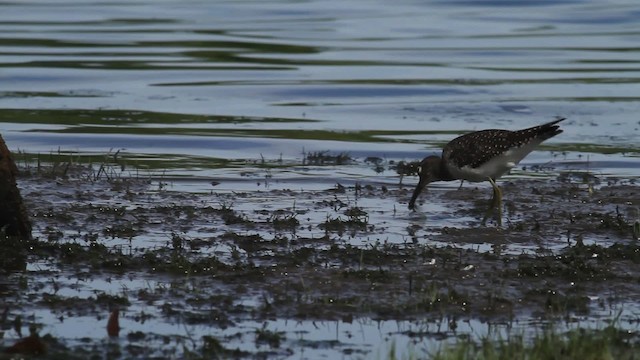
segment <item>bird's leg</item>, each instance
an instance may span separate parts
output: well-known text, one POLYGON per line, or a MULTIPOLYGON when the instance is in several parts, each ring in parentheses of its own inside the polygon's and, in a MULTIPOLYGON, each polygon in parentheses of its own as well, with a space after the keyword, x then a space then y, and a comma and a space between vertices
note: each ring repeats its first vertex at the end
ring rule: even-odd
POLYGON ((502 192, 493 179, 491 181, 497 196, 497 208, 498 226, 502 226, 502 215, 503 209, 502 196, 502 192))
POLYGON ((493 190, 493 194, 490 205, 482 221, 482 225, 485 225, 486 221, 492 210, 497 209, 497 220, 498 226, 502 226, 502 193, 500 189, 492 178, 489 178, 489 182, 491 183, 493 190))
POLYGON ((464 182, 464 179, 461 179, 461 182, 458 189, 459 191, 462 187, 464 182))

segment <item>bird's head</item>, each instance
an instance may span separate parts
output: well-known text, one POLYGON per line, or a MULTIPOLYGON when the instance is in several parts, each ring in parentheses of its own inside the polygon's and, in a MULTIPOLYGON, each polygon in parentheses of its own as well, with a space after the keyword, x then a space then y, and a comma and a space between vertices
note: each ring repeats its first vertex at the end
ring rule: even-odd
POLYGON ((419 181, 414 191, 411 199, 409 203, 409 209, 414 209, 416 200, 419 195, 428 183, 440 180, 441 162, 441 158, 437 156, 428 156, 422 160, 418 169, 419 181))

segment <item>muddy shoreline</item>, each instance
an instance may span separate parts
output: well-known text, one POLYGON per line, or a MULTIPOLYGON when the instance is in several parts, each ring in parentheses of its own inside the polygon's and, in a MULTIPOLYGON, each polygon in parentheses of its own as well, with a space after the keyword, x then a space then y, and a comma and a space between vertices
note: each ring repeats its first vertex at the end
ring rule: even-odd
MULTIPOLYGON (((565 322, 583 318, 601 318, 603 312, 620 310, 619 321, 633 324, 640 284, 640 245, 632 238, 640 192, 633 181, 601 179, 590 183, 563 174, 551 179, 523 179, 501 183, 505 197, 504 227, 479 224, 490 194, 483 185, 457 188, 432 188, 420 199, 418 212, 404 210, 411 190, 411 177, 405 178, 405 186, 359 183, 350 187, 337 184, 324 190, 282 189, 240 192, 224 191, 188 192, 173 190, 176 185, 151 178, 90 176, 88 168, 79 168, 64 176, 51 176, 35 171, 23 172, 19 182, 33 221, 36 240, 28 252, 30 272, 9 275, 3 298, 8 311, 5 327, 34 310, 55 314, 61 322, 78 317, 95 317, 95 327, 103 327, 110 309, 120 307, 122 320, 138 323, 182 323, 222 330, 241 326, 246 322, 265 322, 283 318, 295 321, 338 321, 348 324, 363 318, 379 321, 446 321, 449 330, 439 336, 454 337, 457 322, 471 319, 492 324, 512 324, 520 321, 565 322), (81 280, 85 285, 124 278, 141 278, 165 284, 115 290, 93 288, 87 296, 65 296, 64 289, 81 280), (456 226, 440 226, 446 216, 467 222, 456 226), (449 210, 435 214, 432 204, 449 210)), ((211 346, 212 339, 231 357, 253 357, 260 353, 235 349, 226 337, 198 339, 196 348, 211 346)), ((276 333, 262 333, 255 331, 256 348, 263 347, 282 355, 288 347, 276 333)), ((128 343, 153 342, 154 334, 124 331, 128 343)), ((50 346, 65 351, 74 342, 63 338, 49 338, 50 346)), ((36 317, 30 321, 45 333, 56 327, 36 317)), ((427 334, 407 334, 418 338, 427 334)))

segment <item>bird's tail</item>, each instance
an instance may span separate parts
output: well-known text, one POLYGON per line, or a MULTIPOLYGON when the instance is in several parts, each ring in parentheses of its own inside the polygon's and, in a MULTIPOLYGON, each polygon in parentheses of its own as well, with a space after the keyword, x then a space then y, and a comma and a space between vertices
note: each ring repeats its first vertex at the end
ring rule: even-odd
POLYGON ((529 136, 534 137, 542 141, 546 140, 559 134, 563 132, 558 123, 566 119, 567 118, 559 118, 555 120, 548 123, 532 127, 527 129, 521 130, 522 134, 526 134, 529 136))

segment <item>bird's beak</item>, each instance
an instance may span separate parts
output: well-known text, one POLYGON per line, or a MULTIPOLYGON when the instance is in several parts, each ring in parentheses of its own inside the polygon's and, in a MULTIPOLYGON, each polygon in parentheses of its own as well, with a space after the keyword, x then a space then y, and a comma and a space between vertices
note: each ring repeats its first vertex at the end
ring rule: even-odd
POLYGON ((415 202, 417 198, 419 195, 429 182, 428 176, 420 174, 419 181, 414 191, 408 207, 412 210, 415 210, 415 202))

